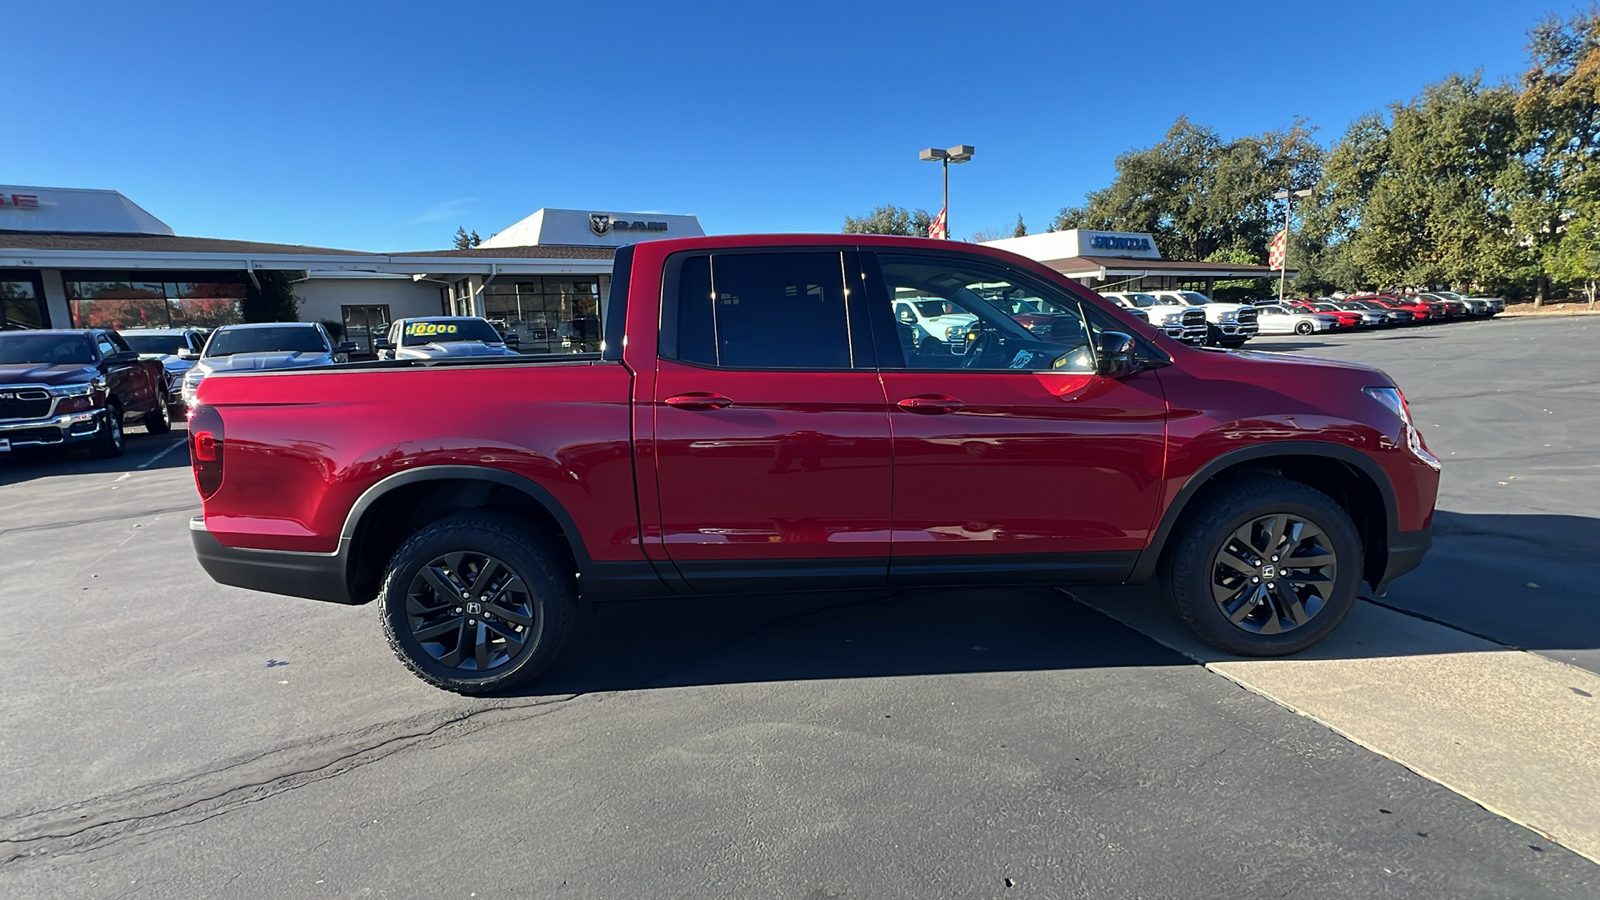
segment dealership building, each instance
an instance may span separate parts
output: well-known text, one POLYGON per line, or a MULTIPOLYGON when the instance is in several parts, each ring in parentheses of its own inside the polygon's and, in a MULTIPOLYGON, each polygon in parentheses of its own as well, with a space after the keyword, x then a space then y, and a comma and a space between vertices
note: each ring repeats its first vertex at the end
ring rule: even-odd
POLYGON ((183 236, 117 191, 0 185, 0 328, 161 327, 210 327, 242 321, 241 305, 263 272, 287 272, 301 301, 299 319, 333 323, 365 353, 394 318, 448 314, 485 316, 506 332, 518 333, 525 352, 598 349, 598 314, 608 289, 615 248, 644 240, 704 234, 695 217, 606 211, 541 209, 471 249, 375 253, 309 246, 183 236))
MULTIPOLYGON (((1209 295, 1213 293, 1216 281, 1226 279, 1279 278, 1279 270, 1261 265, 1209 262, 1195 262, 1163 259, 1151 234, 1072 229, 985 242, 987 246, 996 247, 1036 260, 1097 291, 1194 290, 1209 295)), ((1286 274, 1292 279, 1297 271, 1291 268, 1286 274)))

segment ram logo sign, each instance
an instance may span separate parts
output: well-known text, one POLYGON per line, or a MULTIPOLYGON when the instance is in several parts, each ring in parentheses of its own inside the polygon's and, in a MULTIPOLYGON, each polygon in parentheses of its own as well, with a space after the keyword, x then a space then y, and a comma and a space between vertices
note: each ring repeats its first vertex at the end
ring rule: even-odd
POLYGON ((612 220, 609 215, 591 213, 589 217, 590 221, 590 229, 597 236, 604 236, 610 232, 613 226, 612 220))

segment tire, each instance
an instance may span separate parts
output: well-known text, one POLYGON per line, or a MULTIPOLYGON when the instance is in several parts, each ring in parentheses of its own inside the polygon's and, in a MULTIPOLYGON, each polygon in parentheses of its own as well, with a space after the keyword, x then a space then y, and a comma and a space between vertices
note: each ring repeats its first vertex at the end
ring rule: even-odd
POLYGON ((1316 328, 1313 323, 1303 321, 1295 324, 1295 333, 1301 335, 1308 335, 1315 332, 1316 328))
POLYGON ((1283 656, 1310 647, 1332 632, 1354 605, 1363 569, 1362 543, 1347 512, 1326 495, 1310 487, 1275 476, 1262 475, 1228 481, 1210 489, 1196 501, 1202 504, 1185 524, 1164 561, 1164 581, 1177 612, 1196 634, 1212 646, 1240 656, 1283 656), (1328 561, 1284 568, 1279 558, 1328 561), (1275 527, 1282 540, 1274 545, 1272 538, 1275 527))
POLYGON ((122 411, 115 401, 111 401, 106 405, 102 428, 89 445, 90 455, 96 458, 108 459, 122 456, 125 450, 125 436, 122 421, 122 411))
POLYGON ((165 392, 161 392, 155 409, 145 415, 141 421, 150 435, 164 435, 171 431, 172 421, 168 397, 165 392))
POLYGON ((1246 343, 1249 338, 1226 337, 1218 341, 1220 346, 1226 349, 1241 349, 1246 343))
POLYGON ((574 583, 563 555, 514 516, 487 512, 453 514, 422 529, 406 540, 390 559, 378 600, 382 627, 393 653, 418 678, 441 689, 469 695, 487 694, 526 683, 546 668, 556 657, 571 631, 576 603, 574 583), (467 587, 479 593, 477 597, 456 597, 455 590, 467 587), (443 585, 451 588, 449 601, 441 602, 443 585), (480 587, 476 579, 487 576, 491 584, 480 587))

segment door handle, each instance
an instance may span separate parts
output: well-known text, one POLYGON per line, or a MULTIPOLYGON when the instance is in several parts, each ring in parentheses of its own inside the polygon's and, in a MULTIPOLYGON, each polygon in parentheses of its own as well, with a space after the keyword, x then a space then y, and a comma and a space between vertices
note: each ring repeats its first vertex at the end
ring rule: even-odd
POLYGON ((933 396, 929 395, 906 398, 898 401, 897 406, 910 412, 930 415, 955 413, 964 407, 964 403, 955 398, 946 396, 933 396))
POLYGON ((676 408, 690 410, 707 410, 724 408, 732 404, 733 400, 717 394, 706 392, 691 392, 670 397, 663 402, 667 405, 676 408))

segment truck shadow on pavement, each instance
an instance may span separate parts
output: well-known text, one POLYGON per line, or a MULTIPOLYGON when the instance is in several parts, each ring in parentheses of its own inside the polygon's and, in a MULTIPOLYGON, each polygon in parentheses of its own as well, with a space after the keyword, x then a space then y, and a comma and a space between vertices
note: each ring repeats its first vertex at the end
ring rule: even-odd
MULTIPOLYGON (((1201 644, 1176 617, 1157 587, 1057 590, 1045 588, 992 588, 704 598, 600 604, 588 609, 572 641, 553 668, 519 694, 562 694, 731 683, 1190 664, 1236 659, 1201 644)), ((1439 512, 1435 547, 1418 570, 1394 582, 1385 598, 1364 597, 1340 628, 1320 644, 1289 659, 1349 659, 1526 649, 1600 672, 1600 596, 1594 584, 1595 559, 1600 558, 1600 519, 1555 515, 1469 515, 1439 512)))
POLYGON ((85 450, 74 447, 31 447, 0 453, 0 487, 52 476, 117 473, 138 470, 146 471, 190 466, 188 456, 183 446, 186 439, 186 431, 182 424, 175 422, 173 430, 166 435, 154 436, 147 434, 143 428, 129 428, 126 434, 126 450, 122 456, 109 459, 92 458, 85 450))
POLYGON ((598 604, 591 608, 556 665, 520 694, 558 694, 733 683, 1107 667, 1184 665, 1189 661, 1052 589, 962 589, 868 593, 714 598, 598 604))

